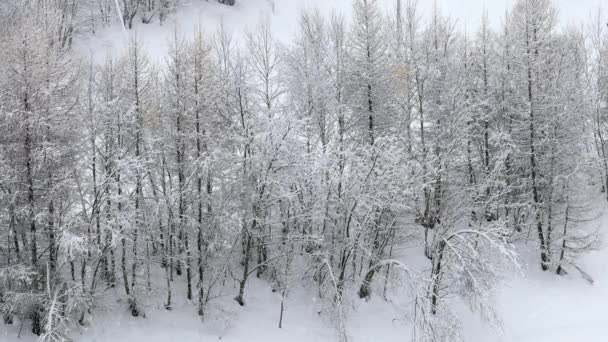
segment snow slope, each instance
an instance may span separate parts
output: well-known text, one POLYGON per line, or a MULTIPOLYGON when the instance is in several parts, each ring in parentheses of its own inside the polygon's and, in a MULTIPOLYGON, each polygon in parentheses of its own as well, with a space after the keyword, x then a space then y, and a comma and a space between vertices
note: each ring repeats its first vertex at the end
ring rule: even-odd
POLYGON ((99 31, 95 35, 82 37, 77 42, 77 49, 84 55, 93 55, 96 60, 103 60, 109 52, 114 55, 118 54, 126 47, 128 40, 127 35, 135 33, 140 39, 150 58, 155 62, 163 62, 168 50, 168 42, 172 40, 176 30, 186 36, 191 36, 198 25, 208 34, 214 34, 221 23, 238 39, 243 36, 243 32, 249 29, 253 29, 261 18, 269 18, 276 38, 280 41, 285 42, 289 40, 295 32, 298 15, 303 8, 317 8, 323 13, 330 13, 334 11, 348 15, 351 11, 351 0, 254 0, 238 1, 234 7, 225 6, 214 1, 190 0, 184 0, 177 11, 160 26, 157 21, 148 25, 138 25, 133 31, 125 32, 119 23, 118 19, 113 27, 99 31))
MULTIPOLYGON (((275 36, 279 41, 286 42, 292 37, 297 27, 298 15, 302 9, 316 8, 325 14, 338 13, 349 19, 352 8, 352 0, 238 0, 234 7, 225 6, 214 1, 204 0, 182 0, 180 7, 161 27, 157 22, 147 25, 139 25, 133 30, 141 39, 151 59, 156 62, 163 62, 167 51, 167 42, 171 40, 176 29, 187 36, 192 34, 197 26, 202 26, 207 33, 214 33, 221 22, 238 38, 245 30, 253 28, 261 17, 269 17, 275 36)), ((428 18, 435 2, 443 12, 457 19, 457 24, 468 31, 477 31, 483 12, 487 11, 491 23, 501 23, 506 9, 511 7, 513 0, 418 0, 418 7, 422 19, 428 18)), ((82 37, 77 42, 77 48, 85 56, 93 55, 95 59, 102 60, 110 53, 117 54, 125 48, 128 40, 127 35, 133 32, 124 33, 117 17, 113 28, 99 30, 94 36, 82 37)), ((604 0, 557 0, 556 3, 561 10, 559 14, 563 26, 588 18, 591 10, 599 7, 604 0)), ((385 9, 394 8, 396 0, 380 0, 381 6, 385 9)))
MULTIPOLYGON (((203 323, 196 313, 196 304, 185 300, 185 284, 177 280, 173 286, 176 303, 172 312, 163 308, 164 294, 160 288, 157 294, 146 299, 146 318, 133 318, 125 308, 127 304, 117 301, 113 292, 121 289, 110 290, 101 307, 95 310, 87 327, 73 327, 71 334, 75 342, 132 342, 136 341, 155 342, 175 341, 186 342, 221 340, 231 342, 274 342, 282 341, 305 342, 331 342, 337 339, 335 324, 320 303, 313 290, 296 287, 287 298, 283 329, 278 328, 280 295, 273 292, 263 280, 251 278, 246 291, 246 307, 241 307, 232 299, 238 290, 229 283, 225 289, 225 295, 215 300, 209 310, 209 315, 203 323)), ((608 316, 605 311, 608 304, 608 245, 582 256, 577 264, 595 279, 592 286, 573 271, 566 277, 540 271, 535 255, 523 252, 524 258, 530 261, 522 275, 510 279, 499 292, 497 300, 498 312, 503 321, 502 330, 493 329, 463 308, 458 309, 463 325, 465 342, 604 342, 608 340, 608 316)), ((399 305, 400 298, 391 298, 395 303, 387 302, 376 295, 368 302, 350 299, 347 310, 349 342, 386 342, 409 341, 411 336, 411 307, 399 305)), ((28 323, 24 324, 21 338, 16 338, 20 327, 19 322, 11 326, 0 325, 0 342, 35 342, 37 337, 31 335, 28 323)), ((608 205, 598 199, 599 219, 588 224, 600 227, 602 233, 608 232, 608 205)))
MULTIPOLYGON (((593 210, 597 218, 587 223, 590 232, 598 229, 603 242, 600 248, 582 255, 576 262, 578 266, 594 279, 593 285, 584 280, 578 271, 570 267, 568 276, 558 276, 553 273, 541 272, 536 251, 522 251, 522 259, 530 261, 524 268, 523 276, 513 278, 504 285, 498 296, 498 310, 503 322, 503 331, 498 332, 488 329, 471 317, 466 322, 465 340, 480 342, 486 341, 507 342, 603 342, 608 341, 608 317, 606 309, 608 305, 608 245, 605 241, 608 233, 608 206, 603 198, 597 197, 593 210)), ((531 242, 530 249, 535 247, 531 242)))

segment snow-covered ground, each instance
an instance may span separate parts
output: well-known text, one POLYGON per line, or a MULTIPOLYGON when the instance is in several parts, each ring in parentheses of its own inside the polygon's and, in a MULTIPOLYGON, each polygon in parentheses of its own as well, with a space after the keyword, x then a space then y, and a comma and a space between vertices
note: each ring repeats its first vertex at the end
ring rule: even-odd
MULTIPOLYGON (((192 35, 196 27, 201 26, 207 34, 214 34, 221 22, 238 39, 248 29, 252 29, 261 18, 266 17, 270 19, 275 38, 281 42, 286 42, 292 38, 297 27, 298 16, 302 9, 317 9, 322 13, 328 15, 334 12, 344 16, 348 20, 352 11, 352 0, 250 0, 238 1, 234 7, 225 6, 214 1, 202 0, 182 0, 179 9, 161 27, 157 22, 147 25, 139 25, 127 34, 122 28, 117 18, 113 27, 98 30, 94 36, 81 37, 77 43, 77 48, 85 56, 93 55, 96 60, 102 60, 110 53, 116 55, 126 47, 128 40, 127 35, 134 32, 141 40, 150 58, 156 62, 164 62, 169 42, 173 38, 175 30, 187 36, 192 35)), ((460 28, 469 31, 477 31, 484 10, 492 23, 501 23, 506 10, 511 7, 514 0, 420 0, 416 3, 422 20, 429 17, 435 2, 442 12, 453 17, 460 28)), ((606 0, 559 0, 555 2, 561 10, 559 15, 562 26, 582 21, 590 16, 591 11, 599 7, 606 0)), ((381 0, 380 4, 385 9, 395 8, 395 0, 381 0)))
MULTIPOLYGON (((317 299, 315 290, 295 286, 286 301, 283 325, 279 330, 280 295, 271 291, 270 286, 263 280, 251 278, 246 289, 246 306, 241 307, 232 299, 238 290, 229 283, 224 291, 225 295, 212 302, 207 319, 203 322, 196 313, 196 303, 186 301, 184 281, 176 281, 173 287, 175 304, 173 310, 168 311, 163 308, 164 294, 162 289, 145 299, 145 318, 133 318, 126 309, 126 304, 116 300, 113 291, 121 292, 120 288, 109 290, 101 306, 94 311, 86 327, 73 326, 71 334, 75 342, 132 342, 136 341, 155 342, 193 342, 197 341, 260 342, 288 341, 299 342, 334 342, 337 336, 336 323, 317 299)), ((502 329, 492 328, 464 308, 456 308, 462 322, 464 340, 468 342, 604 342, 608 340, 608 316, 605 311, 608 304, 608 247, 604 243, 600 249, 586 253, 576 263, 594 279, 593 285, 584 279, 572 268, 569 275, 562 276, 540 271, 536 256, 523 250, 524 270, 521 275, 510 278, 497 293, 497 310, 502 322, 502 329)), ((392 297, 389 303, 375 294, 370 301, 351 299, 347 307, 347 328, 350 342, 387 342, 410 341, 411 335, 411 307, 400 306, 401 298, 392 297)), ((19 339, 20 323, 12 325, 0 325, 0 342, 34 342, 37 338, 31 334, 29 325, 25 322, 19 339)), ((608 233, 608 207, 602 199, 598 199, 596 212, 599 217, 587 224, 598 227, 601 235, 608 233)), ((417 263, 423 259, 409 261, 417 263)))
POLYGON ((137 35, 152 62, 163 63, 167 54, 169 42, 173 39, 175 32, 190 37, 198 27, 202 27, 206 34, 211 35, 216 33, 221 23, 236 39, 240 39, 247 30, 252 30, 261 19, 268 18, 271 23, 275 38, 280 42, 286 42, 293 36, 297 26, 297 19, 301 10, 316 8, 323 13, 329 14, 333 12, 340 13, 347 16, 351 13, 352 0, 250 0, 237 2, 234 7, 225 6, 214 1, 184 0, 177 11, 160 26, 157 22, 147 25, 139 25, 129 32, 125 32, 117 19, 115 25, 98 31, 95 35, 82 37, 77 41, 76 48, 84 55, 93 55, 95 59, 102 60, 110 53, 114 55, 119 55, 127 45, 128 35, 133 34, 137 35))
MULTIPOLYGON (((136 341, 155 342, 187 342, 220 340, 230 342, 268 342, 281 341, 308 342, 312 341, 331 342, 336 341, 335 324, 327 314, 319 313, 323 308, 312 289, 295 288, 287 299, 282 330, 278 328, 280 295, 272 292, 266 281, 252 278, 246 290, 246 307, 241 307, 232 299, 237 290, 228 288, 225 296, 214 301, 209 311, 209 317, 203 323, 196 313, 196 304, 185 301, 184 285, 176 281, 174 297, 177 301, 173 310, 168 311, 163 308, 164 293, 159 290, 158 295, 147 297, 146 318, 133 318, 125 308, 125 303, 117 302, 111 292, 101 308, 96 309, 87 327, 73 327, 71 334, 75 342, 132 342, 136 341)), ((498 313, 502 320, 502 330, 491 328, 473 314, 460 309, 464 339, 468 342, 605 342, 608 338, 608 316, 605 311, 608 304, 608 248, 604 245, 601 249, 587 253, 579 259, 578 265, 595 279, 592 286, 575 271, 565 277, 542 272, 532 254, 522 275, 510 279, 499 291, 497 301, 498 313)), ((411 336, 410 313, 376 295, 369 302, 352 300, 347 309, 347 328, 351 342, 386 342, 409 341, 411 336)), ((21 325, 17 323, 11 326, 0 325, 0 342, 37 341, 25 323, 20 338, 16 338, 21 325)), ((604 206, 601 218, 588 224, 599 225, 604 233, 608 230, 608 208, 604 206)), ((396 304, 400 298, 393 298, 396 304)))

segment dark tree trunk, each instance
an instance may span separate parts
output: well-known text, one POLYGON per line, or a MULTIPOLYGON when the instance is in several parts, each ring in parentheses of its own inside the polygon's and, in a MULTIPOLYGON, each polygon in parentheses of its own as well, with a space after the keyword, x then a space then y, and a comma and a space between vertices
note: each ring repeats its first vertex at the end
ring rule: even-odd
MULTIPOLYGON (((534 206, 536 226, 540 245, 541 263, 541 267, 543 271, 548 270, 547 242, 543 231, 542 216, 540 210, 541 206, 540 193, 539 195, 537 168, 535 144, 536 142, 535 119, 535 112, 533 90, 532 65, 532 59, 529 34, 528 30, 528 26, 526 26, 526 39, 528 63, 527 67, 528 89, 528 100, 530 108, 529 115, 530 160, 531 170, 531 178, 534 206)), ((536 36, 534 33, 534 40, 536 43, 536 36)))
POLYGON ((244 292, 247 280, 249 275, 249 265, 250 253, 252 242, 251 235, 246 230, 243 234, 243 238, 246 239, 244 254, 244 260, 243 277, 239 284, 239 293, 235 299, 239 305, 243 306, 245 305, 244 298, 244 292))
POLYGON ((433 261, 433 267, 431 279, 432 282, 431 287, 431 312, 434 316, 437 312, 437 305, 439 297, 440 282, 441 278, 442 263, 443 255, 446 243, 442 240, 438 246, 438 250, 436 256, 436 260, 433 261))

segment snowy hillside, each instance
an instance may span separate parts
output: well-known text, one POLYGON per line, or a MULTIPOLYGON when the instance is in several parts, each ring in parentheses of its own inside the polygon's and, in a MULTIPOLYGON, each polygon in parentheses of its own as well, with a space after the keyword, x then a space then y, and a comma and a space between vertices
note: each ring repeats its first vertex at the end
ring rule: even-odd
MULTIPOLYGON (((265 281, 254 279, 249 286, 250 297, 248 307, 239 307, 229 292, 212 306, 213 313, 204 323, 197 317, 194 303, 181 300, 173 311, 163 309, 163 300, 156 294, 147 299, 146 319, 134 318, 124 308, 121 301, 116 301, 111 290, 103 305, 95 309, 87 327, 72 327, 71 334, 75 341, 98 342, 123 342, 142 341, 149 342, 218 340, 230 342, 276 342, 283 341, 306 342, 332 342, 337 339, 333 321, 319 314, 323 307, 313 290, 298 288, 291 294, 286 304, 285 321, 282 330, 277 327, 280 310, 280 296, 272 292, 265 281)), ((570 342, 575 341, 604 342, 608 334, 608 325, 604 314, 608 296, 608 248, 604 245, 601 249, 584 255, 577 263, 594 278, 593 286, 576 273, 556 279, 557 276, 540 272, 534 263, 526 265, 522 275, 512 277, 498 291, 497 306, 503 324, 500 329, 490 328, 464 308, 459 309, 464 326, 464 340, 468 342, 570 342)), ((348 331, 352 342, 393 342, 410 341, 412 313, 394 306, 406 301, 395 296, 388 302, 376 296, 368 302, 356 300, 349 305, 348 331)), ((30 333, 27 322, 23 328, 17 324, 0 329, 1 340, 8 342, 32 342, 38 339, 30 333)), ((593 225, 599 226, 604 236, 608 225, 608 208, 604 205, 603 214, 593 225)), ((175 297, 185 297, 182 290, 175 297)), ((175 286, 181 290, 185 286, 175 286)))
POLYGON ((262 0, 250 0, 237 2, 233 7, 223 5, 214 1, 185 0, 181 2, 175 13, 171 14, 163 25, 138 25, 133 32, 124 32, 117 16, 112 19, 112 27, 103 29, 93 36, 85 35, 77 44, 77 48, 85 55, 93 54, 97 59, 104 59, 108 50, 112 53, 119 53, 127 46, 129 34, 138 34, 142 40, 142 44, 153 60, 163 62, 167 55, 168 45, 176 30, 187 36, 191 36, 200 25, 207 34, 214 34, 222 23, 230 33, 234 35, 236 39, 241 39, 245 30, 252 30, 262 18, 269 18, 273 29, 273 33, 279 41, 286 42, 294 36, 297 25, 298 16, 301 10, 317 8, 324 13, 330 13, 334 12, 349 16, 353 3, 349 0, 296 0, 292 1, 262 0))
MULTIPOLYGON (((86 35, 77 42, 77 48, 85 55, 93 55, 98 59, 104 59, 107 52, 118 53, 126 47, 129 35, 135 33, 141 36, 143 45, 152 58, 159 62, 163 61, 167 53, 168 45, 176 29, 186 35, 191 35, 200 24, 207 33, 213 34, 222 22, 238 39, 247 29, 251 30, 261 18, 270 18, 274 36, 280 41, 286 43, 295 35, 299 15, 302 10, 316 9, 327 15, 334 13, 343 15, 349 20, 352 12, 352 0, 246 0, 237 2, 232 8, 213 1, 189 0, 182 0, 175 14, 171 14, 162 27, 158 25, 138 25, 134 31, 126 33, 122 30, 118 16, 114 15, 111 20, 112 24, 111 28, 102 28, 93 36, 86 35)), ((437 0, 437 4, 445 13, 454 16, 459 27, 474 31, 478 29, 484 10, 488 12, 494 26, 498 28, 506 9, 513 4, 512 0, 507 0, 503 2, 482 0, 463 0, 459 1, 437 0)), ((586 0, 583 6, 578 6, 567 0, 561 0, 556 3, 561 10, 559 14, 562 23, 577 23, 588 18, 594 9, 600 6, 600 0, 586 0)), ((433 5, 433 1, 418 1, 421 20, 429 20, 433 5)), ((396 0, 383 0, 378 2, 382 8, 389 10, 395 7, 396 0)))
POLYGON ((0 318, 0 342, 163 342, 168 341, 293 342, 608 342, 608 121, 608 13, 595 8, 597 1, 509 0, 505 1, 463 0, 421 1, 393 0, 237 0, 233 7, 211 0, 46 0, 0 5, 0 318))

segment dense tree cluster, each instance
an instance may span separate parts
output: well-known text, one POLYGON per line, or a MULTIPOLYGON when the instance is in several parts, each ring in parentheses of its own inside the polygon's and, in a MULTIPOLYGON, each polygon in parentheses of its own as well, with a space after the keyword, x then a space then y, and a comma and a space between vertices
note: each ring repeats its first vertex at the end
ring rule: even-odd
MULTIPOLYGON (((594 237, 578 228, 583 204, 608 187, 608 30, 600 15, 584 30, 558 28, 555 9, 549 0, 517 0, 498 31, 492 30, 486 16, 475 34, 459 32, 454 21, 436 9, 425 23, 412 2, 396 1, 394 9, 383 13, 377 0, 355 0, 350 24, 338 14, 327 16, 315 10, 302 12, 294 39, 283 46, 276 43, 268 22, 263 20, 238 43, 223 26, 213 34, 185 37, 176 29, 165 64, 151 64, 134 34, 121 56, 108 56, 104 63, 76 59, 70 48, 78 23, 77 0, 23 1, 2 16, 0 38, 0 313, 8 325, 17 318, 31 321, 33 331, 45 341, 62 341, 68 324, 85 323, 89 311, 108 289, 125 298, 132 316, 145 316, 141 301, 153 289, 163 289, 166 310, 173 308, 175 287, 184 285, 200 316, 207 315, 208 304, 222 291, 233 291, 239 305, 247 305, 247 282, 252 277, 265 278, 284 301, 296 279, 316 288, 338 321, 340 339, 347 340, 345 301, 351 297, 369 298, 376 290, 388 297, 396 281, 412 291, 416 341, 457 341, 459 322, 450 309, 449 298, 457 296, 485 318, 493 320, 492 294, 500 281, 517 267, 516 245, 527 243, 536 248, 541 269, 563 274, 571 265, 575 253, 592 245, 594 237), (418 251, 427 262, 424 267, 403 257, 403 249, 418 251)), ((129 28, 137 15, 149 22, 155 14, 162 21, 174 1, 122 0, 122 15, 129 28)), ((96 7, 102 14, 114 11, 112 0, 96 7)))

